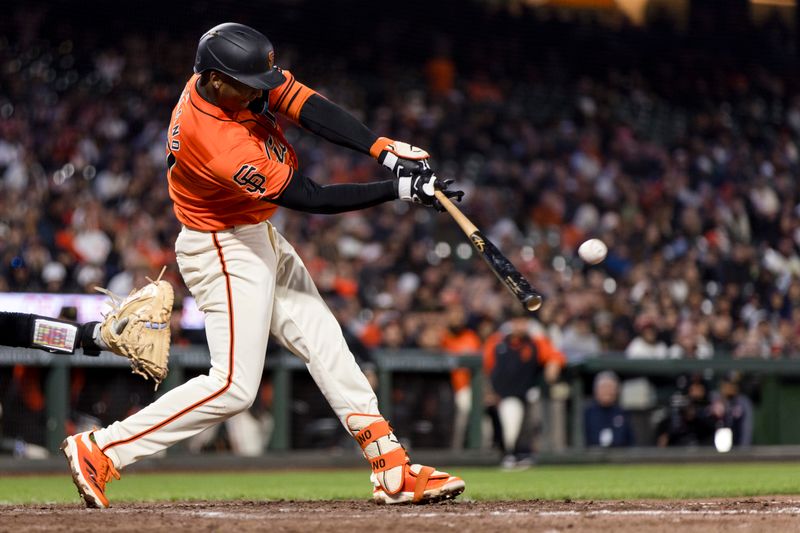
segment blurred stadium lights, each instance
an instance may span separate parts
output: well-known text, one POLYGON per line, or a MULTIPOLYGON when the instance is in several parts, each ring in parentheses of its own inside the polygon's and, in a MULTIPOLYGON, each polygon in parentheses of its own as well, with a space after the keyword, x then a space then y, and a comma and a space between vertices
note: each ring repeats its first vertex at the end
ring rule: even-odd
POLYGON ((507 0, 506 4, 513 10, 523 5, 528 7, 560 10, 564 12, 577 11, 593 11, 605 20, 617 20, 620 15, 626 18, 635 25, 642 26, 655 16, 669 15, 680 27, 685 30, 694 13, 716 12, 726 19, 732 14, 741 13, 745 20, 749 18, 753 23, 760 24, 776 13, 782 19, 794 25, 797 17, 797 0, 507 0))
POLYGON ((760 5, 776 6, 787 7, 796 7, 797 3, 797 0, 750 0, 750 3, 760 5))
POLYGON ((523 0, 528 6, 602 11, 623 14, 635 25, 643 25, 646 21, 647 13, 649 8, 659 7, 675 14, 686 14, 688 0, 670 0, 666 1, 660 0, 523 0))
POLYGON ((456 248, 456 254, 459 259, 465 260, 469 259, 472 255, 472 248, 469 244, 465 243, 459 243, 456 248))

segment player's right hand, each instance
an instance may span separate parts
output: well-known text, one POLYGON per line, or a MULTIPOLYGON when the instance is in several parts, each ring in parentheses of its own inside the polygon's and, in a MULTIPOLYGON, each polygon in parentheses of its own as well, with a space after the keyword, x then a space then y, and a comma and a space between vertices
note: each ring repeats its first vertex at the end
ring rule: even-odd
POLYGON ((428 207, 432 207, 441 212, 445 210, 443 206, 435 196, 435 191, 440 190, 449 198, 454 198, 460 202, 465 193, 460 190, 449 190, 448 187, 453 183, 453 179, 442 180, 435 176, 431 169, 424 169, 419 176, 411 177, 401 177, 398 182, 398 195, 400 199, 417 203, 428 207))
POLYGON ((389 142, 385 146, 379 153, 377 157, 378 162, 390 170, 398 178, 419 176, 425 169, 430 169, 428 152, 420 148, 404 142, 390 140, 382 137, 378 142, 389 142))

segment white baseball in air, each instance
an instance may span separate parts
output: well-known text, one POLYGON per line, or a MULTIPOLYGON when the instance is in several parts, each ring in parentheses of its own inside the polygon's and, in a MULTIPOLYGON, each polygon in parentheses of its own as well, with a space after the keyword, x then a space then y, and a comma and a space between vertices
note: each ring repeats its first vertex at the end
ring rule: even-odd
POLYGON ((608 249, 605 243, 599 239, 594 238, 586 241, 581 244, 578 250, 578 253, 582 260, 588 264, 593 265, 597 264, 604 260, 607 254, 608 249))

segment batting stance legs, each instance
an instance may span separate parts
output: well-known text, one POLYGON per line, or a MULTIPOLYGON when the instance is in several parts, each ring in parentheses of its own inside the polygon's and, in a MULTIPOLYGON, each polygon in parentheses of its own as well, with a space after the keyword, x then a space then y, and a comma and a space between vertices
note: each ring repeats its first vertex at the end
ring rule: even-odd
POLYGON ((197 377, 165 394, 149 406, 126 419, 94 433, 93 442, 113 463, 112 467, 121 468, 191 436, 249 407, 255 399, 262 373, 269 332, 303 361, 338 417, 360 444, 373 469, 374 499, 385 503, 416 502, 452 497, 463 491, 463 480, 421 465, 411 465, 405 452, 378 411, 376 396, 345 343, 340 327, 320 296, 307 270, 291 245, 269 222, 216 232, 202 232, 184 228, 176 243, 177 257, 182 276, 204 314, 212 365, 209 374, 197 377))

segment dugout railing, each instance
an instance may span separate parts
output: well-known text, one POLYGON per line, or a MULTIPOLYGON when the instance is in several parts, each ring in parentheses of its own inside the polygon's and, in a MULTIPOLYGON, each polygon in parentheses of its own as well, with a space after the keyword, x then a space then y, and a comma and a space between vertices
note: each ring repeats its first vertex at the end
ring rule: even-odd
MULTIPOLYGON (((594 375, 603 370, 614 370, 622 380, 639 377, 670 379, 687 373, 707 373, 718 377, 732 369, 756 378, 760 394, 755 406, 754 444, 767 445, 800 444, 800 426, 795 417, 800 410, 800 359, 765 360, 761 359, 659 360, 628 360, 616 355, 605 354, 566 368, 563 379, 569 384, 569 444, 572 449, 581 449, 583 441, 583 410, 591 393, 591 382, 594 375)), ((43 390, 45 398, 45 445, 49 451, 56 451, 65 433, 65 425, 69 412, 70 367, 127 369, 127 360, 106 352, 97 357, 78 355, 70 357, 52 355, 36 350, 17 348, 0 348, 0 367, 19 365, 45 367, 43 390)), ((379 384, 378 395, 381 411, 391 420, 393 408, 392 400, 393 380, 398 373, 446 374, 456 368, 467 368, 471 371, 472 405, 467 435, 467 448, 478 449, 482 442, 481 427, 484 380, 480 356, 448 356, 415 350, 379 350, 374 355, 379 384)), ((273 388, 272 412, 274 428, 269 448, 273 450, 290 450, 291 427, 292 373, 306 371, 304 363, 286 351, 267 356, 266 369, 270 374, 273 388)), ((205 347, 173 347, 170 360, 170 373, 157 392, 162 394, 184 381, 189 373, 203 372, 209 368, 209 354, 205 347)))

